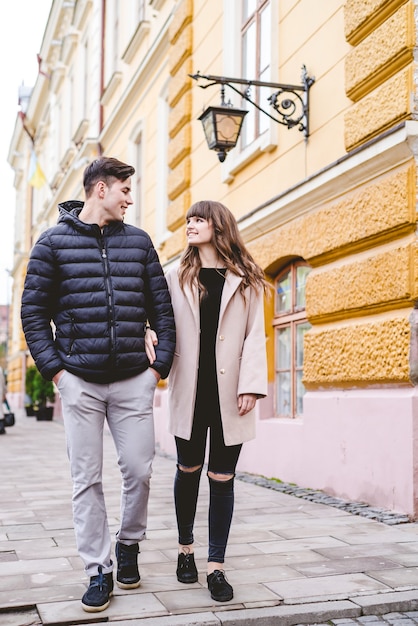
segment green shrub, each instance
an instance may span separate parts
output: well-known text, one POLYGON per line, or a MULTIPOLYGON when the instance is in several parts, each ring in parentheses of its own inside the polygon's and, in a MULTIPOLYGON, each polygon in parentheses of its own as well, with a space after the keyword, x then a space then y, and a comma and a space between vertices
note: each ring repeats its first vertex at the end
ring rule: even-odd
POLYGON ((55 396, 54 386, 52 382, 47 380, 43 377, 35 366, 27 367, 25 384, 26 394, 31 398, 32 402, 35 406, 42 407, 46 406, 47 401, 54 402, 55 396))

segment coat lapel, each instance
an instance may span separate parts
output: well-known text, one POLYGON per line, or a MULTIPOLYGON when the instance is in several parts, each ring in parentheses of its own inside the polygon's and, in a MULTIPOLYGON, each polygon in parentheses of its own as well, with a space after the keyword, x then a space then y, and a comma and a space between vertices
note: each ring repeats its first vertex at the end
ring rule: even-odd
POLYGON ((220 312, 219 319, 221 319, 230 300, 238 288, 242 280, 242 277, 232 273, 233 272, 228 271, 225 278, 225 282, 222 294, 220 312))
MULTIPOLYGON (((219 318, 221 319, 229 302, 238 288, 243 278, 231 272, 227 272, 221 300, 220 314, 219 318)), ((185 285, 184 292, 188 303, 192 311, 197 328, 200 328, 200 312, 198 294, 196 290, 191 289, 189 285, 185 285)))
POLYGON ((184 292, 188 303, 192 311, 197 330, 200 328, 200 323, 199 302, 197 290, 192 290, 189 285, 184 285, 184 292))

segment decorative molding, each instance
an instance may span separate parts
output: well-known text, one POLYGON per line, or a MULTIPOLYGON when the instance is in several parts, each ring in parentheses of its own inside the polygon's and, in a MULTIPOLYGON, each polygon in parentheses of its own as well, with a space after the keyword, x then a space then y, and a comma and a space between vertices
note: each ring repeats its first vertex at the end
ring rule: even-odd
POLYGON ((57 170, 51 182, 51 189, 54 190, 58 188, 64 176, 64 174, 61 170, 57 170))
POLYGON ((76 150, 74 146, 70 146, 66 151, 63 157, 60 162, 60 167, 64 170, 66 169, 74 158, 76 154, 76 150))
POLYGON ((80 143, 84 138, 86 132, 87 132, 89 125, 89 120, 87 119, 82 119, 77 128, 72 138, 72 140, 76 145, 80 143))
POLYGON ((122 60, 128 64, 132 61, 140 46, 150 31, 151 26, 149 21, 142 20, 138 25, 131 39, 122 56, 122 60))
POLYGON ((63 64, 59 63, 52 71, 52 75, 50 83, 50 87, 52 92, 56 94, 59 90, 65 77, 66 72, 66 68, 63 64))
POLYGON ((15 172, 14 181, 14 185, 15 189, 18 189, 23 179, 23 175, 24 173, 22 169, 16 169, 15 172))
POLYGON ((93 0, 77 0, 75 11, 74 20, 74 27, 82 31, 86 20, 89 13, 93 6, 93 0))
POLYGON ((159 11, 163 6, 166 0, 150 0, 149 4, 153 7, 154 10, 159 11))
POLYGON ((64 39, 63 43, 62 52, 62 56, 61 58, 64 63, 68 65, 72 55, 76 49, 79 42, 80 35, 79 31, 73 30, 67 34, 64 39))
POLYGON ((101 100, 101 105, 107 105, 110 101, 110 100, 117 88, 121 84, 123 75, 121 71, 115 71, 112 75, 102 95, 101 100))

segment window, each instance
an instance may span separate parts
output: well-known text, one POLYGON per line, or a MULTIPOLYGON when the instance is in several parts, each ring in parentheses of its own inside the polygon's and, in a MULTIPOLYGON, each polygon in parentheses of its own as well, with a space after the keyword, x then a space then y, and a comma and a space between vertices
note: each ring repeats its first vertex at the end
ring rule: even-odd
MULTIPOLYGON (((242 77, 250 80, 271 81, 270 65, 271 61, 271 6, 269 0, 243 0, 242 21, 242 29, 241 33, 242 43, 242 77)), ((241 135, 242 147, 249 145, 260 135, 269 129, 269 118, 243 99, 242 106, 248 109, 241 135)), ((265 109, 268 105, 268 97, 272 90, 265 87, 251 88, 250 98, 258 105, 265 109)))
MULTIPOLYGON (((250 80, 261 80, 267 82, 279 83, 279 45, 278 41, 279 9, 279 2, 270 0, 223 0, 224 29, 223 34, 223 75, 230 77, 240 77, 250 80)), ((248 112, 245 118, 237 147, 229 153, 221 168, 222 179, 223 183, 231 183, 235 175, 257 156, 275 149, 278 144, 278 124, 251 104, 242 99, 239 94, 227 88, 225 94, 234 106, 246 108, 248 112)), ((273 113, 267 99, 272 93, 273 89, 251 87, 249 96, 252 101, 259 104, 269 113, 273 113)))
POLYGON ((312 327, 306 319, 305 306, 305 290, 306 280, 311 268, 302 261, 296 261, 285 268, 277 278, 275 284, 275 309, 274 313, 275 339, 275 397, 276 415, 280 417, 296 417, 303 414, 303 398, 305 391, 302 381, 303 375, 303 346, 304 334, 312 327))

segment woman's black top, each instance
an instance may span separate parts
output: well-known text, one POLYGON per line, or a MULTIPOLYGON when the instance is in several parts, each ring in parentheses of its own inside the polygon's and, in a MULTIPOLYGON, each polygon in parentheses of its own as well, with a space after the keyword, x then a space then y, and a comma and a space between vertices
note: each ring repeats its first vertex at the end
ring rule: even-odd
POLYGON ((205 286, 207 293, 200 302, 200 348, 196 398, 195 414, 204 419, 209 425, 214 417, 219 418, 220 411, 219 406, 218 387, 217 383, 215 350, 220 308, 222 292, 225 280, 226 269, 201 268, 199 276, 201 283, 205 286))

